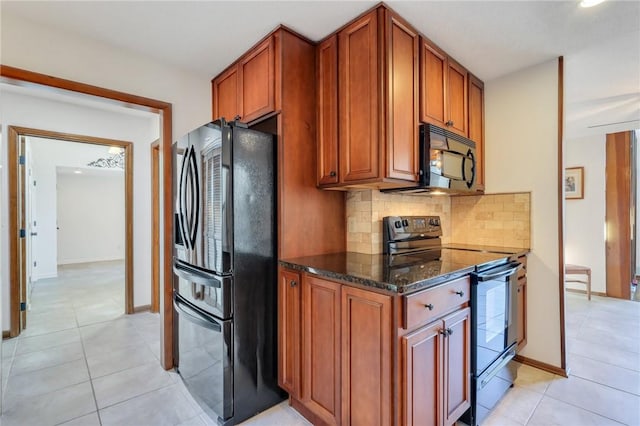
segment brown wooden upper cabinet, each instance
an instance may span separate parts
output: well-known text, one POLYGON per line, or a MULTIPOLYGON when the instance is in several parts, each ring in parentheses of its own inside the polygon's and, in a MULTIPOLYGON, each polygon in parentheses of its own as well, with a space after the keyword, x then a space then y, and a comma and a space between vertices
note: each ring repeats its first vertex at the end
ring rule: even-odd
POLYGON ((483 82, 471 74, 469 74, 468 105, 468 137, 476 143, 476 155, 477 159, 476 166, 476 180, 480 188, 484 190, 484 86, 483 82))
POLYGON ((466 137, 468 136, 468 120, 467 116, 468 106, 468 73, 466 69, 449 57, 440 49, 425 38, 421 38, 420 47, 420 120, 449 130, 466 137))
POLYGON ((318 186, 325 187, 369 186, 374 187, 405 186, 418 180, 418 33, 393 11, 381 6, 349 24, 320 43, 317 48, 318 90, 318 186))
POLYGON ((243 122, 250 122, 276 110, 275 82, 275 36, 271 35, 247 53, 225 71, 212 81, 213 99, 213 113, 214 119, 224 117, 227 121, 231 121, 238 115, 243 122))

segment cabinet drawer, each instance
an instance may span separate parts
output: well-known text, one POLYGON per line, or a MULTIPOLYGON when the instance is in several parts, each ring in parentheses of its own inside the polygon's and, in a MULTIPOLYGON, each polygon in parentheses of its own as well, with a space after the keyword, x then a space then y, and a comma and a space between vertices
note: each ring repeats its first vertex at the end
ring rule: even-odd
POLYGON ((404 297, 404 328, 409 329, 437 318, 463 304, 468 302, 470 298, 470 279, 468 276, 419 292, 404 297))

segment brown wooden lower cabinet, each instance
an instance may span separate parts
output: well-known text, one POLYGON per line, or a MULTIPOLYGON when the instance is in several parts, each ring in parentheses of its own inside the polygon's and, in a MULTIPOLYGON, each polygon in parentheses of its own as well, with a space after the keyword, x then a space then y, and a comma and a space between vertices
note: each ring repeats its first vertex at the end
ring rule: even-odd
POLYGON ((466 300, 460 301, 430 323, 417 325, 414 331, 397 328, 402 314, 402 296, 377 292, 322 278, 316 275, 280 268, 279 303, 289 305, 280 307, 279 372, 280 385, 289 392, 291 405, 314 424, 380 426, 397 424, 416 425, 451 425, 469 408, 470 389, 470 311, 466 300), (285 336, 287 331, 294 335, 285 336))
POLYGON ((432 426, 451 425, 470 407, 470 308, 463 308, 441 319, 435 321, 401 338, 400 348, 401 352, 400 360, 402 367, 403 399, 403 424, 432 426))
POLYGON ((340 338, 341 284, 309 276, 305 276, 302 286, 302 329, 303 333, 302 360, 302 387, 300 397, 302 403, 325 423, 334 425, 340 423, 340 338))
POLYGON ((347 286, 342 286, 342 367, 342 425, 380 426, 392 424, 392 414, 393 396, 391 384, 392 364, 393 360, 391 352, 392 342, 392 332, 391 311, 392 301, 390 296, 347 286))
POLYGON ((527 259, 526 255, 517 258, 517 260, 524 266, 519 270, 517 278, 517 311, 518 315, 517 318, 518 322, 517 331, 517 350, 518 352, 526 346, 527 340, 527 328, 526 324, 527 312, 527 279, 526 275, 527 265, 527 259))

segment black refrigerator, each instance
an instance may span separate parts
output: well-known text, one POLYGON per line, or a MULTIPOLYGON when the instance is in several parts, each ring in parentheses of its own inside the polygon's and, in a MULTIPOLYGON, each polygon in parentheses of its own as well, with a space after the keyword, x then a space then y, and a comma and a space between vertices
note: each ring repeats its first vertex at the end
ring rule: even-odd
POLYGON ((277 318, 276 149, 274 136, 249 129, 241 123, 218 120, 194 130, 173 144, 174 242, 173 270, 174 274, 174 353, 178 372, 190 392, 209 416, 223 425, 236 424, 279 402, 286 396, 277 385, 277 318))

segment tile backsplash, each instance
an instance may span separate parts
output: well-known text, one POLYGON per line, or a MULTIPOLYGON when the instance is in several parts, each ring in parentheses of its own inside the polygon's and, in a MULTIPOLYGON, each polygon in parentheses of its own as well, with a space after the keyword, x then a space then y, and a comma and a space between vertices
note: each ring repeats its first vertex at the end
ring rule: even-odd
POLYGON ((346 204, 347 222, 347 251, 371 254, 382 253, 382 218, 386 216, 399 215, 437 215, 441 217, 443 228, 442 244, 453 243, 501 246, 523 248, 530 248, 530 193, 517 193, 456 197, 438 196, 424 197, 380 192, 376 190, 348 191, 346 204))
POLYGON ((401 215, 437 215, 441 217, 443 225, 443 243, 449 242, 451 230, 450 209, 451 205, 449 197, 438 196, 426 197, 406 195, 391 193, 382 193, 376 190, 348 191, 346 204, 347 222, 347 250, 363 253, 372 254, 382 253, 382 220, 384 216, 401 215))
POLYGON ((471 244, 521 248, 530 248, 530 215, 531 193, 512 193, 508 194, 501 194, 474 196, 451 197, 451 215, 452 229, 451 242, 471 244))

